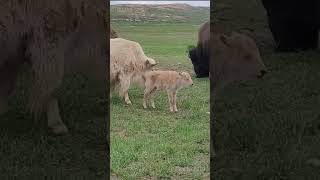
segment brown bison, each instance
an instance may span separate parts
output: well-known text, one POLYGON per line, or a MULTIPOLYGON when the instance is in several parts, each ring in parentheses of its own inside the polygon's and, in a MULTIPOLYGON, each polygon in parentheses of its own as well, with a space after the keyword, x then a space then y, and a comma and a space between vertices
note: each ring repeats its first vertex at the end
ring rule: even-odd
POLYGON ((55 1, 47 0, 36 1, 4 0, 0 0, 0 109, 0 113, 6 112, 8 108, 8 96, 13 92, 19 71, 23 64, 27 63, 32 71, 33 79, 30 91, 29 106, 30 110, 37 119, 41 113, 46 113, 49 128, 56 134, 61 134, 69 132, 60 116, 58 102, 56 95, 56 91, 60 86, 64 76, 68 73, 83 72, 99 81, 102 89, 106 89, 106 78, 107 63, 106 58, 107 40, 105 34, 106 30, 105 17, 106 4, 100 0, 59 0, 55 1))

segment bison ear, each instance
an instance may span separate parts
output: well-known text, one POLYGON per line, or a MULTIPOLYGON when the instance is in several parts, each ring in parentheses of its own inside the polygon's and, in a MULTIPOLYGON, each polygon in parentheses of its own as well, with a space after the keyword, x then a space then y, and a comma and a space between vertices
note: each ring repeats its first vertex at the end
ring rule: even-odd
POLYGON ((225 45, 230 46, 231 46, 229 40, 229 38, 225 35, 220 35, 220 39, 225 45))

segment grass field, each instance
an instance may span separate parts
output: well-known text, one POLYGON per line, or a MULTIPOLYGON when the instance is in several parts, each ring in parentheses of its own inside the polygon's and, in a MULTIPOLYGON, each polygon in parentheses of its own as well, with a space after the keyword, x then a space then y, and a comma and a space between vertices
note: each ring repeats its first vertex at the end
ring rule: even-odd
POLYGON ((139 42, 143 48, 146 55, 152 57, 158 62, 158 69, 168 69, 182 71, 187 71, 191 73, 194 81, 195 86, 180 90, 178 94, 177 104, 179 112, 170 114, 167 96, 164 92, 158 92, 155 97, 156 109, 150 109, 144 110, 142 106, 143 90, 135 86, 128 91, 133 104, 130 106, 125 106, 123 101, 117 95, 116 91, 111 101, 111 170, 113 179, 159 179, 163 178, 182 179, 204 179, 209 177, 209 113, 209 83, 208 79, 196 79, 193 72, 191 62, 188 58, 186 52, 188 45, 196 45, 197 33, 200 24, 163 24, 159 23, 135 24, 112 23, 113 27, 119 34, 123 38, 139 42))
POLYGON ((314 51, 295 53, 274 53, 271 46, 272 41, 263 9, 259 1, 252 0, 238 1, 216 1, 216 8, 227 7, 222 11, 216 11, 214 18, 219 19, 232 29, 244 27, 253 28, 256 32, 263 59, 270 72, 262 81, 240 83, 226 88, 222 97, 216 102, 216 140, 218 156, 215 163, 216 167, 214 174, 218 180, 231 179, 268 179, 277 180, 286 179, 291 180, 320 179, 319 163, 320 157, 320 83, 320 53, 314 51))

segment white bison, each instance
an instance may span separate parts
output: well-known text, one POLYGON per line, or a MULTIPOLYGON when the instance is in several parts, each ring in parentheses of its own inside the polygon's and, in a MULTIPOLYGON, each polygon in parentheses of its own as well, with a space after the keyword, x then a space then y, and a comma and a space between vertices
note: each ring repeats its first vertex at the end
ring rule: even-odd
POLYGON ((110 84, 112 91, 119 82, 120 86, 120 93, 119 91, 120 96, 124 98, 126 104, 131 104, 128 93, 128 90, 132 81, 138 81, 143 86, 142 75, 145 71, 151 70, 156 63, 152 58, 146 56, 143 51, 139 43, 120 38, 116 38, 114 39, 110 39, 110 84))
POLYGON ((66 73, 83 72, 93 75, 100 80, 100 84, 106 88, 106 81, 105 76, 107 68, 105 68, 107 63, 106 59, 107 39, 105 34, 106 30, 105 13, 106 6, 104 2, 100 0, 59 0, 55 1, 47 0, 36 1, 4 0, 0 0, 0 104, 0 113, 6 112, 8 108, 7 98, 15 88, 15 84, 20 68, 23 64, 28 63, 32 69, 33 79, 30 92, 29 104, 30 110, 37 119, 42 113, 46 113, 49 128, 56 134, 62 134, 69 131, 61 119, 59 111, 58 102, 55 91, 59 88, 66 73))

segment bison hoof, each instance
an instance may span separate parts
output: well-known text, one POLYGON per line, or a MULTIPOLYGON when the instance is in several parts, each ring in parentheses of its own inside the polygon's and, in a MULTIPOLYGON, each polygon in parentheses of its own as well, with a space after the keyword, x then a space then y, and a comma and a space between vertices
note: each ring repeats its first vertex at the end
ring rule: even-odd
POLYGON ((51 127, 51 132, 56 135, 63 135, 68 133, 68 128, 64 125, 56 125, 58 126, 51 127))
POLYGON ((156 108, 153 104, 152 108, 155 109, 156 108))
POLYGON ((127 106, 128 105, 131 105, 132 104, 130 100, 128 101, 126 101, 127 106))

